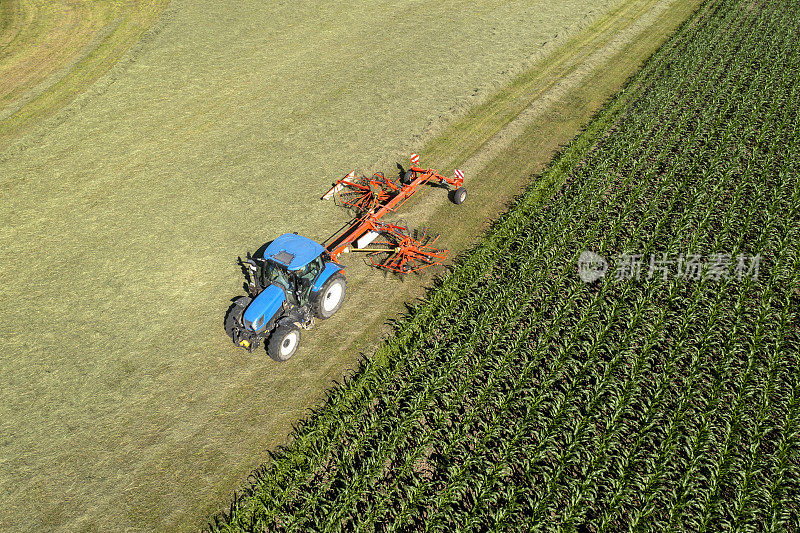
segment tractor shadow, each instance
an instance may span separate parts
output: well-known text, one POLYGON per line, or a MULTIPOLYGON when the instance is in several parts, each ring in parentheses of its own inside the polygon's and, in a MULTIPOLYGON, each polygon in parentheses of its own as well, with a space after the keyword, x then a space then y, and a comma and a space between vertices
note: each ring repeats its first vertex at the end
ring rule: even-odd
POLYGON ((252 255, 249 251, 243 260, 242 256, 237 257, 236 263, 240 268, 244 280, 242 284, 242 288, 247 295, 238 295, 234 296, 229 300, 230 304, 223 318, 223 328, 230 337, 228 330, 230 316, 241 304, 242 298, 250 298, 249 293, 249 288, 255 281, 252 277, 251 270, 248 268, 247 259, 264 256, 264 252, 273 241, 271 240, 261 245, 252 255))
POLYGON ((244 279, 243 288, 247 293, 249 285, 254 285, 255 281, 252 277, 252 272, 248 265, 247 261, 254 258, 263 258, 266 249, 275 241, 271 240, 261 245, 253 254, 248 251, 244 259, 241 256, 237 258, 237 263, 241 270, 244 279))
POLYGON ((273 240, 270 240, 259 247, 253 255, 252 253, 252 257, 263 257, 264 255, 265 250, 272 244, 273 240))

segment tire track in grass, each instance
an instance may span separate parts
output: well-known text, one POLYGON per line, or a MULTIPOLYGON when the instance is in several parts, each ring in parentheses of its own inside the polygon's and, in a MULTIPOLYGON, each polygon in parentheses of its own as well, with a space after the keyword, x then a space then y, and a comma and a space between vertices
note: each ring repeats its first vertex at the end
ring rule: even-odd
POLYGON ((625 44, 636 39, 653 25, 658 19, 676 0, 659 0, 643 15, 632 24, 616 34, 604 47, 594 52, 577 67, 572 73, 556 82, 538 97, 501 130, 482 145, 480 149, 464 162, 462 170, 468 175, 476 175, 501 152, 507 149, 511 142, 524 133, 528 126, 564 97, 570 90, 584 82, 592 73, 607 63, 608 58, 619 52, 625 44))
POLYGON ((83 92, 111 69, 158 19, 167 7, 168 0, 138 0, 131 2, 77 2, 45 0, 4 0, 2 7, 3 30, 0 37, 0 148, 4 147, 58 111, 83 92))

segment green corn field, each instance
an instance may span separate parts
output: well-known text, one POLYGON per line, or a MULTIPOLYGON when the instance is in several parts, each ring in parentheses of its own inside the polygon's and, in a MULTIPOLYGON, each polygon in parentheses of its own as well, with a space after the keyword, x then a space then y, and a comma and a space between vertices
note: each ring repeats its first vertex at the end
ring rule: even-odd
POLYGON ((485 236, 397 325, 394 335, 347 380, 329 392, 326 402, 297 426, 292 443, 278 451, 209 528, 216 531, 456 530, 697 531, 800 531, 800 91, 800 3, 783 0, 709 0, 659 49, 636 75, 510 207, 485 236), (614 264, 594 282, 580 280, 578 260, 588 250, 614 264), (620 258, 634 259, 628 272, 620 268, 620 258))

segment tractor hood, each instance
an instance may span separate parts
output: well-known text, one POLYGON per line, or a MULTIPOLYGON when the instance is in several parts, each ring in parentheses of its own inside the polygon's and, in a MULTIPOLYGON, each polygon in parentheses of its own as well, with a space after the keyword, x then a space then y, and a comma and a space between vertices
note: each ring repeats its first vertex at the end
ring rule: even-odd
POLYGON ((264 289, 250 304, 243 315, 244 321, 246 327, 255 331, 261 331, 281 307, 286 298, 283 288, 271 284, 264 289))

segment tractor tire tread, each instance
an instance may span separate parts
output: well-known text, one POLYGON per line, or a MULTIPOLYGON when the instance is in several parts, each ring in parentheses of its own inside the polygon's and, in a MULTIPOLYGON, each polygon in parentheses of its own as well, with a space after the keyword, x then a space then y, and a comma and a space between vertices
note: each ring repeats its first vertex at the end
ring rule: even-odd
POLYGON ((270 358, 278 362, 284 362, 291 358, 296 353, 300 343, 301 337, 301 333, 299 328, 293 324, 284 324, 278 326, 271 334, 266 344, 266 350, 270 358), (296 338, 295 345, 291 352, 281 356, 281 345, 288 334, 293 331, 296 333, 296 338))
POLYGON ((318 292, 312 303, 312 309, 314 316, 322 320, 325 320, 332 317, 340 308, 346 296, 346 291, 347 285, 345 276, 340 272, 335 273, 326 281, 318 292), (329 288, 336 280, 341 280, 343 286, 341 299, 336 307, 330 312, 324 312, 323 305, 324 298, 329 288))

